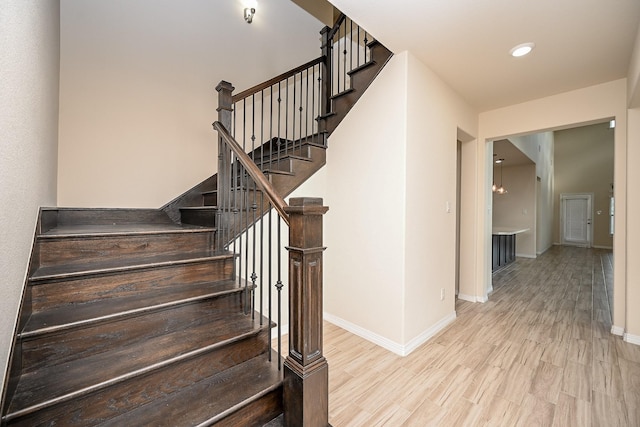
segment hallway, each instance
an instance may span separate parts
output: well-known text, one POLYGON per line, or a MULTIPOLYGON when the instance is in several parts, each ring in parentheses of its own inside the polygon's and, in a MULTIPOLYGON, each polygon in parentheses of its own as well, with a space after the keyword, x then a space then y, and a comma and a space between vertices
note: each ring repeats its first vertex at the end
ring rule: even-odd
POLYGON ((571 426, 640 426, 640 348, 610 334, 611 325, 607 284, 611 279, 611 252, 599 250, 556 246, 536 259, 518 258, 516 262, 494 275, 494 290, 486 304, 457 301, 457 319, 452 325, 408 356, 403 358, 326 322, 324 351, 329 363, 329 401, 330 421, 333 426, 466 426, 489 425, 493 426, 538 425, 571 426))

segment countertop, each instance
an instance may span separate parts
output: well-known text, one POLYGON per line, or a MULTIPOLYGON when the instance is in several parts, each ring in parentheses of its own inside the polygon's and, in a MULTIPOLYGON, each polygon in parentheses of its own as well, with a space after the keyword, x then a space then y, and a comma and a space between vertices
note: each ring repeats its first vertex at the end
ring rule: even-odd
POLYGON ((521 228, 521 229, 509 227, 494 227, 492 230, 492 234, 495 235, 512 235, 517 234, 524 233, 530 230, 529 228, 521 228))

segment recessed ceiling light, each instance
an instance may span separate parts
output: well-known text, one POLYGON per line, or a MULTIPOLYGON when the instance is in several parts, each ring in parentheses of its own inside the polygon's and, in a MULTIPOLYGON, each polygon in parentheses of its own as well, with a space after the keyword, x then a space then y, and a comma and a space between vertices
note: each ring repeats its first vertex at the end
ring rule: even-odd
POLYGON ((512 48, 509 52, 511 56, 516 57, 520 57, 524 56, 528 54, 532 51, 536 44, 532 43, 524 43, 516 46, 512 48))
POLYGON ((498 164, 502 163, 504 160, 505 159, 501 158, 494 161, 496 162, 494 163, 498 164))

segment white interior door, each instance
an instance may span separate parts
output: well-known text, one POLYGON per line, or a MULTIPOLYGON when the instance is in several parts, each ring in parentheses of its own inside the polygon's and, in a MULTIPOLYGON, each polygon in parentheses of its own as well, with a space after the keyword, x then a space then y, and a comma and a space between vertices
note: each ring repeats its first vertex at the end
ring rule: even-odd
POLYGON ((561 197, 561 225, 562 243, 568 245, 591 247, 592 233, 592 195, 588 194, 563 194, 561 197))

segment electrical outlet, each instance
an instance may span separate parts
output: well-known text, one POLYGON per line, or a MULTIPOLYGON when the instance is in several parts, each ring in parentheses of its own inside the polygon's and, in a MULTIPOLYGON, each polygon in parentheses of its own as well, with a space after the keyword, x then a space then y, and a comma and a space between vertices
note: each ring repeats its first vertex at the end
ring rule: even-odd
POLYGON ((441 288, 440 298, 442 302, 445 298, 445 289, 443 288, 441 288))

